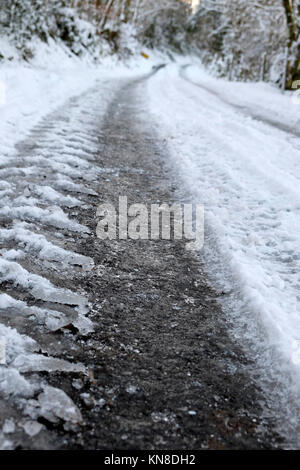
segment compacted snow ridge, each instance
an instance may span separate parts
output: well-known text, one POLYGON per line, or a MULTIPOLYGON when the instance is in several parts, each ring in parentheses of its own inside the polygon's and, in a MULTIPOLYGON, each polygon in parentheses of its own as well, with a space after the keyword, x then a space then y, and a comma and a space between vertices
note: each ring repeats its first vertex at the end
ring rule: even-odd
POLYGON ((299 108, 288 94, 282 94, 272 86, 264 84, 232 83, 211 77, 199 66, 187 66, 169 65, 148 82, 149 106, 159 134, 168 140, 168 146, 174 160, 197 203, 204 203, 206 222, 206 242, 204 250, 215 283, 219 283, 221 289, 228 292, 228 312, 231 318, 236 317, 237 334, 245 345, 248 341, 256 343, 256 360, 261 363, 263 379, 272 382, 280 396, 275 398, 284 408, 283 427, 298 428, 297 418, 299 411, 297 403, 299 395, 300 377, 299 347, 300 343, 299 301, 300 271, 299 237, 300 229, 300 161, 299 157, 300 143, 297 133, 299 118, 299 108))

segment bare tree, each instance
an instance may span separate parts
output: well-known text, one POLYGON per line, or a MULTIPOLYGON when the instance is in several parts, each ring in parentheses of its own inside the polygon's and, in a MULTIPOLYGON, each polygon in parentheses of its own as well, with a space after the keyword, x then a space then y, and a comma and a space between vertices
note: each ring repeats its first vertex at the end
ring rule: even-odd
POLYGON ((287 29, 288 33, 287 50, 288 51, 287 56, 285 76, 286 78, 286 88, 292 88, 294 81, 300 78, 299 68, 300 66, 300 42, 299 38, 300 28, 299 22, 300 14, 300 4, 299 0, 282 0, 286 18, 287 29))

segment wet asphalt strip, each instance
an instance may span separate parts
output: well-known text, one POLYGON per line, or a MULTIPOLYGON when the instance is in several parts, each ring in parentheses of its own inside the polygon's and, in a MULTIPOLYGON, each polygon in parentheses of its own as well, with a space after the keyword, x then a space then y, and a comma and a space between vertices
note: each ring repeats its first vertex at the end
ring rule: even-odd
POLYGON ((54 386, 59 383, 78 405, 84 417, 85 426, 76 435, 55 429, 62 439, 61 448, 110 449, 260 449, 277 447, 279 439, 273 429, 273 421, 263 417, 263 408, 267 406, 263 395, 249 375, 248 369, 253 366, 230 334, 231 325, 225 320, 218 302, 219 295, 208 285, 201 253, 195 255, 187 250, 185 241, 131 241, 101 241, 95 235, 97 220, 95 216, 97 204, 108 203, 118 207, 118 196, 127 196, 128 204, 137 203, 178 202, 178 188, 182 186, 175 168, 171 168, 165 143, 159 140, 147 119, 145 80, 152 79, 151 75, 127 83, 119 89, 111 103, 99 132, 100 145, 97 163, 101 168, 112 169, 110 175, 100 180, 96 191, 102 196, 93 202, 93 207, 79 216, 80 222, 90 227, 92 234, 88 241, 78 241, 78 251, 95 259, 95 269, 79 280, 93 305, 91 318, 96 324, 96 331, 85 339, 84 357, 80 358, 93 372, 94 381, 84 380, 79 391, 73 389, 70 376, 54 375, 51 379, 54 386), (89 398, 83 402, 82 394, 89 398))

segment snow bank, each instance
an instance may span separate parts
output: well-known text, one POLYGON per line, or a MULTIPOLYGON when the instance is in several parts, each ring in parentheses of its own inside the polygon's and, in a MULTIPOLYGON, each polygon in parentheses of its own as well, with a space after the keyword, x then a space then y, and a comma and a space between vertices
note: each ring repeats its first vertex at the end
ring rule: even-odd
MULTIPOLYGON (((229 102, 243 106, 249 111, 259 109, 269 118, 278 119, 279 123, 297 122, 298 107, 292 106, 289 94, 283 95, 273 87, 260 84, 243 84, 229 83, 214 79, 198 68, 188 69, 174 65, 164 69, 149 82, 148 89, 149 107, 160 136, 167 139, 171 156, 193 196, 194 201, 205 205, 206 215, 206 241, 204 252, 213 277, 223 291, 228 292, 229 315, 235 319, 236 333, 243 344, 259 342, 255 355, 261 354, 262 374, 267 378, 273 371, 273 391, 280 393, 289 408, 290 423, 298 413, 297 402, 300 390, 300 304, 299 300, 300 270, 299 236, 300 230, 300 141, 295 135, 253 118, 232 106, 229 102), (190 83, 185 78, 185 73, 197 83, 204 83, 212 92, 190 83)), ((298 427, 298 423, 294 423, 294 432, 298 427)))
POLYGON ((192 65, 185 68, 181 73, 195 84, 203 87, 213 95, 218 97, 226 103, 234 105, 241 111, 250 116, 256 117, 261 120, 269 120, 280 126, 280 124, 289 127, 291 131, 300 133, 300 121, 299 114, 300 106, 299 91, 293 92, 285 91, 283 94, 276 86, 262 82, 252 83, 236 82, 232 82, 216 78, 206 72, 204 68, 198 65, 192 65))

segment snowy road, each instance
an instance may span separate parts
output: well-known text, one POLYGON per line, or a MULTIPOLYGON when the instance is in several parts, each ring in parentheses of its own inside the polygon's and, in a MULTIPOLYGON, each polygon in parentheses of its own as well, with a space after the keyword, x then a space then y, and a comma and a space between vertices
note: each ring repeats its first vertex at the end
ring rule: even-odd
POLYGON ((280 405, 286 404, 284 427, 297 430, 298 345, 300 338, 299 305, 299 254, 298 250, 300 197, 299 186, 299 138, 282 130, 287 123, 278 119, 280 129, 271 124, 268 101, 256 117, 266 114, 266 124, 244 114, 252 107, 233 89, 221 99, 196 84, 209 79, 201 70, 170 65, 154 74, 129 79, 126 73, 118 79, 100 79, 75 97, 65 88, 66 100, 42 118, 30 129, 28 119, 19 142, 13 134, 14 113, 8 109, 5 125, 10 141, 0 149, 0 337, 6 348, 6 365, 0 367, 1 417, 0 447, 62 448, 61 436, 65 436, 65 447, 142 448, 261 448, 275 446, 271 425, 274 415, 252 379, 255 368, 280 391, 280 405), (119 195, 127 195, 132 202, 181 201, 187 198, 205 204, 207 223, 206 245, 199 259, 186 251, 184 243, 126 242, 103 243, 95 237, 96 209, 99 203, 115 201, 119 195), (84 432, 71 433, 84 425, 84 432))

